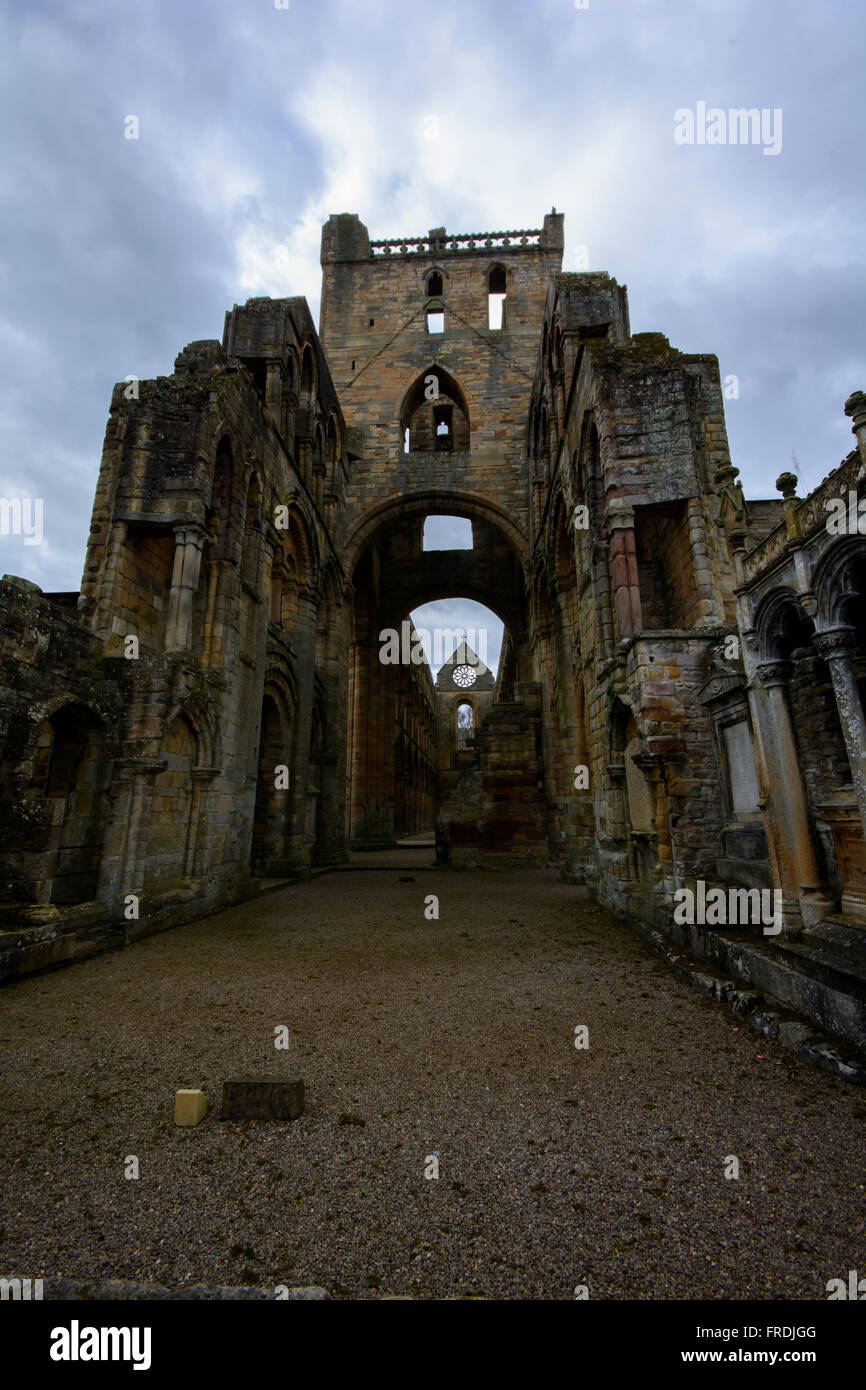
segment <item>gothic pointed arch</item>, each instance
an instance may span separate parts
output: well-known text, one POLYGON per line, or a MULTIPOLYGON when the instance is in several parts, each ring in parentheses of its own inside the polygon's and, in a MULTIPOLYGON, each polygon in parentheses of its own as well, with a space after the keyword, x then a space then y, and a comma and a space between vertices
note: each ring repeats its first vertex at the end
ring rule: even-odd
POLYGON ((224 431, 217 444, 214 457, 210 503, 206 516, 205 528, 210 539, 212 559, 236 559, 241 537, 243 502, 242 489, 239 484, 235 452, 230 434, 224 431))
POLYGON ((792 651, 808 646, 814 633, 814 622, 809 618, 792 589, 780 588, 770 593, 759 606, 754 620, 764 661, 786 660, 792 651))
POLYGON ((830 627, 847 626, 857 627, 863 623, 863 615, 866 608, 866 539, 858 535, 847 537, 832 545, 817 564, 812 582, 816 598, 817 613, 823 625, 830 627))
POLYGON ((447 450, 467 450, 470 445, 470 422, 469 409, 464 391, 458 381, 441 365, 432 363, 418 375, 405 394, 401 404, 399 416, 401 440, 407 452, 430 452, 447 450))
POLYGON ((318 368, 315 353, 311 344, 308 340, 302 348, 301 363, 300 389, 307 397, 307 406, 311 405, 318 389, 318 368))

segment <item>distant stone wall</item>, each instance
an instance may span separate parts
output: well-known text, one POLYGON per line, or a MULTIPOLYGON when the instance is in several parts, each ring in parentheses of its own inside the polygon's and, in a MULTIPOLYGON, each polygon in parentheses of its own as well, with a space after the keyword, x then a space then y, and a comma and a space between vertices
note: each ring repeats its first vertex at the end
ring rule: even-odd
POLYGON ((440 772, 440 801, 436 836, 438 861, 456 868, 539 868, 550 862, 541 731, 541 691, 539 685, 520 684, 515 693, 515 703, 493 705, 479 729, 472 752, 458 754, 454 767, 440 772))

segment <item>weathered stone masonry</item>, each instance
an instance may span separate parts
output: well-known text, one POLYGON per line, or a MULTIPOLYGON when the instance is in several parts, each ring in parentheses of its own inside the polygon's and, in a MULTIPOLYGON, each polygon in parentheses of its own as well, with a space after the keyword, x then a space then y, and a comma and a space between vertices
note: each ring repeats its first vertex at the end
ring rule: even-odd
POLYGON ((678 351, 659 333, 631 334, 626 289, 605 273, 563 274, 564 219, 553 210, 535 230, 375 241, 355 214, 333 215, 322 230, 322 321, 317 335, 304 299, 253 299, 227 313, 223 339, 188 344, 170 377, 114 387, 80 594, 47 595, 14 576, 0 583, 2 816, 0 970, 11 977, 202 915, 257 892, 262 880, 305 875, 435 825, 441 865, 558 865, 567 881, 587 884, 603 903, 795 1005, 851 1043, 866 1037, 866 724, 864 720, 866 543, 855 522, 866 475, 866 397, 856 392, 847 403, 859 447, 805 500, 788 474, 778 480, 783 500, 746 501, 729 456, 717 359, 678 351), (433 684, 427 665, 382 662, 381 631, 403 625, 421 603, 444 597, 472 598, 496 612, 507 628, 497 677, 480 668, 473 689, 454 681, 458 652, 433 684), (697 884, 780 890, 783 930, 768 937, 756 923, 676 925, 674 894, 697 884), (424 551, 424 518, 439 512, 471 521, 472 550, 424 551), (854 496, 855 525, 843 533, 827 528, 828 502, 854 496))

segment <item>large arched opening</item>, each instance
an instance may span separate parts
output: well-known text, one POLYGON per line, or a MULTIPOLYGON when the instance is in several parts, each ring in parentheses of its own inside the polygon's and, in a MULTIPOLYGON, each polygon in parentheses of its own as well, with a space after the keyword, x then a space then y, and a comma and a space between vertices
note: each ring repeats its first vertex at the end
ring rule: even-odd
POLYGON ((392 847, 400 837, 427 831, 440 817, 443 801, 459 802, 459 790, 454 781, 463 754, 484 757, 484 712, 503 693, 495 688, 500 649, 507 643, 511 680, 532 680, 532 658, 529 644, 522 540, 511 523, 474 498, 430 494, 388 505, 359 525, 348 544, 353 602, 348 704, 350 709, 346 809, 350 846, 355 850, 392 847), (473 692, 456 684, 444 690, 440 675, 444 665, 469 667, 480 657, 485 675, 473 692), (425 547, 425 525, 430 517, 448 523, 460 519, 471 524, 471 546, 455 524, 453 545, 445 525, 443 543, 425 547), (471 706, 471 739, 462 725, 458 747, 456 697, 463 689, 463 703, 471 706), (483 626, 473 617, 476 612, 489 615, 483 626), (458 650, 468 640, 471 656, 458 650))

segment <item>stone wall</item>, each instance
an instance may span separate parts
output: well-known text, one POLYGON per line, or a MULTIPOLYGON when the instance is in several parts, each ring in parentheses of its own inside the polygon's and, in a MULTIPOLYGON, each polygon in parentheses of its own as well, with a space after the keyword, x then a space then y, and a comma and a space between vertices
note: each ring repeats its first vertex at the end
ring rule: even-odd
MULTIPOLYGON (((606 274, 562 273, 563 221, 553 210, 538 229, 374 241, 354 213, 330 217, 323 230, 321 338, 302 298, 256 298, 227 312, 222 339, 189 343, 169 376, 114 387, 79 595, 48 595, 8 575, 0 585, 0 975, 56 965, 218 909, 258 891, 262 880, 303 875, 436 824, 439 859, 454 866, 555 865, 621 914, 670 932, 674 892, 697 881, 778 887, 785 901, 781 950, 807 952, 800 936, 822 930, 822 950, 866 917, 866 620, 866 543, 857 527, 832 535, 825 512, 834 497, 861 503, 866 469, 866 396, 847 401, 859 447, 805 500, 791 474, 779 478, 782 501, 747 502, 729 457, 718 363, 712 355, 679 353, 661 333, 631 334, 626 289, 606 274), (482 602, 505 622, 501 669, 460 687, 453 658, 434 686, 425 662, 382 660, 383 631, 400 630, 420 604, 450 596, 482 602), (423 551, 424 518, 437 513, 471 520, 471 550, 423 551), (454 712, 462 699, 473 703, 475 737, 458 747, 454 712), (505 293, 502 325, 488 323, 489 296, 505 293), (728 765, 731 729, 742 766, 728 765)), ((713 941, 697 933, 689 942, 713 956, 713 941)))
POLYGON ((227 315, 225 342, 194 342, 179 355, 172 377, 116 386, 112 400, 80 593, 53 605, 20 582, 4 583, 1 636, 4 646, 7 744, 4 769, 19 819, 5 839, 6 925, 31 927, 22 907, 29 899, 67 910, 93 898, 121 940, 217 909, 256 891, 258 876, 309 872, 314 863, 344 860, 348 616, 339 535, 350 440, 304 300, 255 300, 227 315))
POLYGON ((539 868, 549 862, 543 752, 541 733, 541 690, 537 685, 521 684, 516 689, 514 703, 493 705, 478 731, 472 750, 458 754, 453 767, 440 770, 440 799, 436 830, 437 860, 454 868, 539 868))

